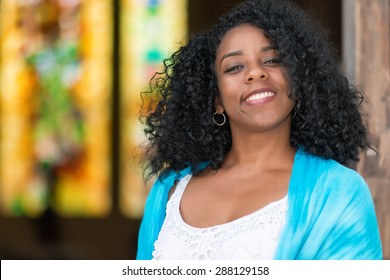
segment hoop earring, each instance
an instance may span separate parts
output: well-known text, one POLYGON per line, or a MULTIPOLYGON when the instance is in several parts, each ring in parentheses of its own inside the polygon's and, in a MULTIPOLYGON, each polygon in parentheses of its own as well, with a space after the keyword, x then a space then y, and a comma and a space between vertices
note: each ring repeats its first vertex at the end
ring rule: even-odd
POLYGON ((223 126, 226 122, 226 117, 224 113, 218 114, 218 112, 216 111, 213 116, 213 120, 214 124, 218 125, 219 126, 223 126), (223 117, 223 121, 220 123, 219 123, 215 120, 215 116, 217 115, 221 115, 223 117))

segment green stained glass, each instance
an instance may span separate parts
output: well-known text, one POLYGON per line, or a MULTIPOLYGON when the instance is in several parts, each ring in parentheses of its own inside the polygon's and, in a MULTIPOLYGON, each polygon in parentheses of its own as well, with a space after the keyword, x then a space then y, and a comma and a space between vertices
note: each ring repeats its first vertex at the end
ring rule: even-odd
POLYGON ((158 49, 150 49, 146 54, 146 59, 145 59, 147 64, 158 63, 163 59, 163 55, 161 51, 158 49))

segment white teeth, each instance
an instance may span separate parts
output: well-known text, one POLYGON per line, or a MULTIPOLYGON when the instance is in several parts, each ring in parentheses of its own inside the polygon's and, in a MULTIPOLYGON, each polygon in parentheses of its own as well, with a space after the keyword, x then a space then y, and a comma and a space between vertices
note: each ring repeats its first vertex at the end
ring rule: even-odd
POLYGON ((267 97, 275 95, 273 92, 260 92, 262 93, 257 93, 250 96, 246 99, 246 101, 250 101, 262 99, 267 97))

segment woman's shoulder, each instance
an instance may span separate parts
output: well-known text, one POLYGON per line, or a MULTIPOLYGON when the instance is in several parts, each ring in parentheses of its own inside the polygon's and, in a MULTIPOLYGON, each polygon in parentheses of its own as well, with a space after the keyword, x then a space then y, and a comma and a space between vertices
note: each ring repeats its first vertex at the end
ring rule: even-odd
POLYGON ((335 187, 350 191, 352 189, 356 191, 357 189, 362 188, 367 188, 367 185, 364 179, 358 172, 353 169, 341 164, 333 159, 326 159, 306 152, 302 150, 298 150, 296 158, 296 162, 293 163, 297 165, 296 168, 298 173, 303 174, 310 179, 321 183, 331 188, 335 187))
POLYGON ((359 217, 367 215, 374 217, 375 215, 371 190, 362 176, 356 171, 339 163, 332 159, 326 159, 304 152, 300 152, 297 157, 296 168, 293 178, 291 188, 289 192, 292 198, 305 201, 310 205, 309 201, 315 201, 315 204, 321 209, 327 205, 333 212, 336 208, 342 211, 349 209, 346 213, 354 212, 359 217), (303 200, 304 196, 307 200, 303 200))
POLYGON ((187 175, 192 174, 193 174, 194 170, 199 172, 200 170, 204 170, 209 164, 209 162, 203 162, 195 165, 187 164, 187 166, 179 170, 169 169, 166 170, 158 176, 155 182, 155 183, 162 184, 167 184, 165 183, 171 184, 178 180, 179 180, 187 175))

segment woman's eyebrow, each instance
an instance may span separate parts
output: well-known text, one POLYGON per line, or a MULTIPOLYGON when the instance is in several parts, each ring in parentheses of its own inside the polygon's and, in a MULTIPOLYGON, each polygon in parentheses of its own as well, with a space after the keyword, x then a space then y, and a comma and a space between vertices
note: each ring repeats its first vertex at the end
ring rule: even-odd
POLYGON ((266 52, 270 50, 275 50, 277 49, 273 46, 269 45, 270 46, 266 46, 262 47, 260 51, 262 52, 266 52))
POLYGON ((242 55, 242 51, 238 50, 236 51, 230 52, 223 55, 220 61, 220 65, 224 59, 230 57, 234 56, 238 56, 242 55))

